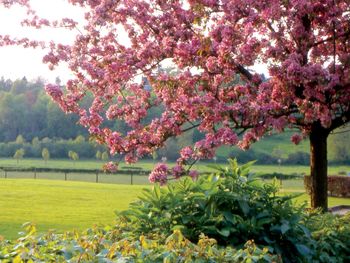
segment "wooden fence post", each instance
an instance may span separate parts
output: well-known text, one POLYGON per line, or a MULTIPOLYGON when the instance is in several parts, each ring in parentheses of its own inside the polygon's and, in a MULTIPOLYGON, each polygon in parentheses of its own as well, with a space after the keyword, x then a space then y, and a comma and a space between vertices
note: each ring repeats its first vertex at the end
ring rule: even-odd
POLYGON ((35 167, 34 169, 34 179, 36 179, 37 178, 36 169, 35 167))
POLYGON ((131 173, 131 185, 133 185, 133 173, 131 173))
POLYGON ((98 171, 96 171, 96 172, 96 183, 98 183, 99 179, 98 175, 99 176, 98 171))
POLYGON ((7 177, 7 172, 8 171, 4 170, 5 174, 4 173, 5 176, 5 180, 7 177))
POLYGON ((65 181, 67 181, 67 172, 65 172, 65 181))

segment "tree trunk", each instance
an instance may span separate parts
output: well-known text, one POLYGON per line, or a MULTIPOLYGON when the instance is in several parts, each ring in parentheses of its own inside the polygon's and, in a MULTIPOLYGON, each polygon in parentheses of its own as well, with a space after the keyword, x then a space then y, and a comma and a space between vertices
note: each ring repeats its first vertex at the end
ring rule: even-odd
POLYGON ((310 136, 310 157, 311 179, 311 208, 320 208, 324 211, 327 211, 328 207, 327 181, 327 139, 329 131, 324 128, 320 125, 315 125, 312 129, 310 136))

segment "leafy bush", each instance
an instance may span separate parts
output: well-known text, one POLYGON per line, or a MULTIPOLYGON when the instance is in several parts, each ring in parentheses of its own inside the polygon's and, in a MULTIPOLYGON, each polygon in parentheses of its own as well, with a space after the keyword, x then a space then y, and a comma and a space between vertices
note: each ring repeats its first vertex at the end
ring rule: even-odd
POLYGON ((306 225, 312 232, 312 236, 315 240, 314 246, 315 256, 319 261, 319 262, 336 263, 350 262, 350 213, 342 217, 331 215, 333 214, 327 213, 323 214, 319 213, 314 213, 309 219, 306 223, 306 225))
POLYGON ((130 205, 130 209, 119 213, 119 218, 126 220, 133 225, 134 232, 139 235, 143 233, 152 234, 163 233, 169 235, 172 231, 180 229, 185 237, 196 243, 201 233, 215 239, 221 245, 229 245, 243 247, 247 240, 253 240, 259 245, 268 247, 270 252, 280 254, 285 262, 293 262, 294 260, 311 258, 312 254, 308 244, 312 243, 310 232, 303 226, 302 221, 304 216, 302 207, 296 208, 291 203, 291 196, 276 196, 277 186, 270 184, 262 184, 249 174, 249 168, 251 163, 238 167, 236 160, 230 160, 230 167, 224 168, 213 166, 218 172, 212 175, 200 176, 198 180, 194 181, 188 177, 183 178, 163 188, 156 184, 152 190, 146 189, 143 196, 130 205))
POLYGON ((231 247, 224 248, 217 246, 216 241, 203 235, 200 236, 197 245, 186 239, 178 229, 170 235, 166 237, 162 235, 143 235, 135 236, 127 231, 128 226, 120 223, 113 227, 96 227, 88 230, 82 234, 76 232, 61 234, 50 232, 44 235, 36 235, 34 226, 30 224, 26 224, 27 234, 15 242, 4 241, 0 239, 0 262, 6 263, 11 262, 143 262, 147 263, 174 262, 230 262, 234 263, 247 262, 282 262, 278 256, 269 254, 267 250, 258 248, 253 241, 248 241, 242 249, 235 249, 231 247))
MULTIPOLYGON (((328 192, 330 196, 346 197, 350 197, 350 177, 346 176, 328 176, 327 180, 328 186, 328 192)), ((310 176, 306 176, 304 177, 304 181, 305 189, 306 189, 309 194, 311 190, 311 178, 310 176)))

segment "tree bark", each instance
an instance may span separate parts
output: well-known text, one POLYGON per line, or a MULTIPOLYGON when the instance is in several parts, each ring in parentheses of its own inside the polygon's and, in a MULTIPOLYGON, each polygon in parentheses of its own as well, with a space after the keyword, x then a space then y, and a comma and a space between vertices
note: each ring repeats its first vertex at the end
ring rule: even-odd
POLYGON ((319 123, 312 128, 310 135, 310 158, 311 180, 311 208, 320 208, 324 211, 327 211, 328 207, 327 179, 327 170, 328 166, 327 161, 327 138, 329 134, 329 131, 321 126, 319 123))

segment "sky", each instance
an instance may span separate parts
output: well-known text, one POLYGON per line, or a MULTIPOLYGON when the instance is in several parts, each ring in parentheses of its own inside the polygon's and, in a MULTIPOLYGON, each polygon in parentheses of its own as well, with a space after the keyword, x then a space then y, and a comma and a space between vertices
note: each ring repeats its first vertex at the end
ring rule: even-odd
MULTIPOLYGON (((0 47, 0 77, 13 79, 21 78, 25 76, 30 80, 35 79, 40 76, 52 83, 58 75, 62 81, 69 80, 70 75, 69 71, 63 66, 58 67, 55 71, 50 71, 46 65, 42 63, 42 58, 45 52, 39 49, 24 49, 20 47, 0 47)), ((18 6, 14 6, 10 10, 0 6, 0 34, 4 35, 8 34, 20 37, 27 37, 47 41, 53 40, 58 42, 71 43, 74 39, 75 34, 63 29, 52 29, 38 30, 29 28, 25 28, 20 25, 21 20, 24 18, 26 13, 24 9, 18 6)), ((68 4, 65 0, 32 0, 31 4, 34 10, 36 10, 39 16, 52 20, 59 19, 65 17, 70 17, 82 20, 83 14, 81 9, 68 4)))

